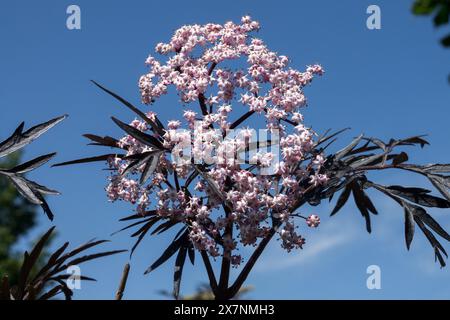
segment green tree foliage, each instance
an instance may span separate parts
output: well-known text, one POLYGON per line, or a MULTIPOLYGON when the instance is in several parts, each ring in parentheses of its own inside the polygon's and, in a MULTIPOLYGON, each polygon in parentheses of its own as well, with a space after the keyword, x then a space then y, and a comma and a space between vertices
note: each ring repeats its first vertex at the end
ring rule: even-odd
MULTIPOLYGON (((415 0, 412 9, 413 13, 417 15, 433 15, 433 20, 435 27, 441 27, 448 24, 450 16, 450 0, 415 0)), ((449 33, 441 39, 441 43, 445 48, 450 48, 450 33, 449 33)), ((450 83, 450 75, 448 79, 450 83)))

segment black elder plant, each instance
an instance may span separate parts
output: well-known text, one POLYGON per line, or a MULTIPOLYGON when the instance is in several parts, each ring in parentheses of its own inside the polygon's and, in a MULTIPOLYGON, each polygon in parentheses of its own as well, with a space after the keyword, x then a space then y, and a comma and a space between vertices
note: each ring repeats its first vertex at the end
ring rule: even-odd
POLYGON ((152 107, 159 98, 174 89, 179 97, 181 106, 172 106, 174 116, 178 107, 183 115, 164 124, 153 110, 144 112, 117 94, 94 82, 100 88, 140 117, 127 124, 113 117, 114 123, 126 133, 118 139, 109 136, 86 134, 92 145, 111 147, 114 151, 102 155, 61 163, 65 165, 98 161, 106 162, 111 173, 106 190, 110 201, 127 201, 135 206, 135 213, 120 220, 129 223, 122 230, 137 228, 131 236, 136 239, 131 255, 147 235, 155 235, 174 230, 177 234, 160 256, 144 273, 149 273, 175 256, 173 295, 178 299, 184 265, 188 257, 193 266, 199 254, 206 269, 211 290, 217 300, 232 299, 239 291, 269 242, 276 236, 280 239, 281 247, 289 252, 303 247, 306 241, 300 233, 303 228, 319 226, 320 218, 314 214, 305 214, 307 204, 314 206, 339 194, 332 216, 344 206, 351 196, 365 221, 366 230, 371 233, 371 215, 379 213, 367 193, 368 188, 377 190, 399 204, 404 213, 406 247, 409 249, 417 227, 427 238, 440 265, 445 266, 446 251, 438 238, 450 241, 450 236, 425 208, 450 208, 450 164, 417 165, 410 163, 408 154, 402 150, 407 146, 424 146, 429 143, 421 136, 385 141, 360 135, 339 152, 327 154, 328 149, 341 131, 321 136, 305 125, 301 110, 308 105, 303 89, 324 72, 320 65, 309 65, 304 72, 289 67, 289 59, 270 50, 262 40, 252 35, 259 27, 259 23, 246 16, 238 23, 188 25, 176 30, 170 41, 156 46, 164 61, 149 56, 146 62, 150 70, 140 78, 139 85, 143 103, 152 107), (372 171, 403 170, 425 176, 443 197, 434 196, 428 189, 401 185, 384 185, 375 182, 369 177, 372 171), (248 127, 250 117, 263 129, 259 137, 255 129, 248 127), (245 246, 253 247, 253 254, 243 257, 241 249, 245 246), (237 268, 239 273, 235 280, 230 277, 231 266, 237 268), (220 263, 219 271, 214 269, 211 259, 220 263))

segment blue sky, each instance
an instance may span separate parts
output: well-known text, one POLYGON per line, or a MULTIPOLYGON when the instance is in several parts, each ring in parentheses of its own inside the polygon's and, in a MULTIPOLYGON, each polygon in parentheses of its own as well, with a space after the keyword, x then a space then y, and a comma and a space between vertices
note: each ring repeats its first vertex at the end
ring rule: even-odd
MULTIPOLYGON (((58 150, 57 162, 100 153, 101 149, 86 146, 82 133, 95 133, 119 136, 120 132, 108 118, 113 115, 125 121, 131 120, 133 115, 89 83, 90 78, 99 81, 134 102, 140 102, 136 79, 146 71, 143 62, 156 43, 168 40, 175 28, 188 23, 225 22, 249 14, 262 24, 258 35, 274 50, 291 57, 294 67, 301 69, 307 64, 322 63, 327 73, 306 90, 309 106, 305 113, 306 122, 319 132, 329 128, 352 127, 352 131, 342 136, 340 146, 359 133, 384 138, 429 134, 430 148, 411 150, 410 156, 416 163, 449 162, 448 131, 450 87, 447 81, 450 53, 438 44, 443 31, 434 29, 430 19, 413 16, 410 12, 411 1, 270 1, 252 0, 228 2, 222 1, 115 1, 18 1, 0 3, 0 104, 1 116, 0 137, 5 138, 22 119, 31 125, 68 112, 70 118, 26 149, 26 158, 58 150), (82 29, 73 32, 66 29, 66 7, 74 3, 81 7, 82 29), (368 30, 366 8, 371 4, 380 5, 382 17, 382 30, 368 30)), ((450 268, 441 269, 434 263, 432 250, 422 235, 416 234, 410 253, 406 250, 403 238, 403 211, 387 199, 372 193, 381 214, 373 219, 373 233, 369 236, 364 229, 364 222, 352 204, 331 219, 327 218, 333 204, 324 203, 310 211, 321 214, 323 222, 318 230, 306 230, 307 244, 303 251, 285 254, 274 240, 247 281, 256 288, 248 297, 253 298, 317 299, 450 298, 450 268), (373 264, 380 265, 382 273, 382 290, 366 289, 366 268, 373 264)), ((74 246, 94 237, 112 239, 103 249, 130 248, 133 242, 125 232, 110 238, 109 234, 122 226, 117 219, 133 212, 129 205, 108 203, 104 191, 107 175, 100 164, 59 168, 44 167, 30 177, 61 191, 64 195, 50 199, 59 236, 54 245, 69 240, 74 246)), ((147 238, 135 254, 125 297, 136 299, 161 299, 158 290, 171 288, 173 261, 145 277, 143 272, 158 256, 173 235, 147 238)), ((125 254, 84 265, 82 272, 98 279, 98 283, 86 283, 74 294, 81 299, 113 299, 123 266, 129 259, 125 254)), ((190 293, 207 278, 200 263, 195 269, 186 264, 181 293, 190 293)), ((381 183, 398 183, 429 187, 426 180, 397 172, 377 176, 381 183)), ((178 115, 181 107, 173 97, 160 100, 153 108, 166 120, 178 115)), ((435 218, 450 230, 449 210, 435 213, 435 218)), ((39 227, 24 244, 51 225, 42 214, 39 227)))

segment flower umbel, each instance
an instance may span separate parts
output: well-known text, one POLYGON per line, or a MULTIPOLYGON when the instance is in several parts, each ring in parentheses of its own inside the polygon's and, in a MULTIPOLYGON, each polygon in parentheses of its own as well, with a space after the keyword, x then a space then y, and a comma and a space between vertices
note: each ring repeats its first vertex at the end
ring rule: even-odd
MULTIPOLYGON (((107 189, 110 200, 124 200, 138 205, 138 212, 155 211, 157 216, 182 222, 189 228, 188 236, 196 249, 205 251, 214 257, 225 254, 232 258, 232 265, 239 265, 242 260, 240 255, 233 255, 240 245, 253 246, 268 233, 273 218, 285 224, 279 231, 285 250, 303 247, 304 241, 294 228, 293 208, 306 189, 326 184, 327 176, 319 173, 324 162, 322 154, 310 157, 315 133, 303 124, 303 117, 299 111, 308 104, 303 89, 315 76, 324 74, 320 65, 307 66, 306 71, 299 71, 289 66, 289 59, 270 50, 262 40, 250 35, 259 28, 259 23, 245 15, 239 24, 228 22, 224 24, 188 25, 176 30, 170 41, 156 45, 156 52, 167 57, 163 63, 151 55, 145 61, 150 70, 138 81, 144 104, 152 104, 173 86, 177 91, 184 105, 199 104, 184 110, 181 118, 169 120, 163 136, 154 135, 167 149, 180 155, 189 147, 192 159, 203 159, 207 166, 194 164, 189 157, 175 162, 161 152, 151 180, 144 184, 134 175, 146 171, 145 162, 128 169, 134 160, 110 159, 110 168, 116 171, 107 189), (265 117, 265 130, 269 136, 278 134, 281 159, 268 149, 270 142, 264 148, 252 146, 252 129, 244 128, 233 137, 229 132, 253 114, 265 117), (242 110, 247 114, 233 123, 233 110, 242 110), (263 175, 261 170, 274 166, 274 175, 263 175), (237 68, 228 67, 234 60, 237 68), (254 153, 244 153, 253 148, 254 153), (244 61, 247 67, 239 67, 244 61), (184 122, 187 130, 181 130, 184 122), (231 235, 230 228, 236 230, 231 235), (227 241, 218 240, 227 237, 227 241)), ((128 134, 119 141, 129 157, 154 150, 128 134)), ((134 120, 130 125, 143 133, 152 130, 145 121, 134 120)), ((320 220, 313 215, 308 220, 308 226, 317 227, 320 220)))

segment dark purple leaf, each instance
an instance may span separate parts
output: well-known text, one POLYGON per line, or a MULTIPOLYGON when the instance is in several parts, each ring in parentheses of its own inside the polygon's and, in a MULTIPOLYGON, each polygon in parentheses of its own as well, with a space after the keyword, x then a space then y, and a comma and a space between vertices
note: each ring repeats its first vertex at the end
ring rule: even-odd
POLYGON ((104 162, 109 161, 107 160, 114 157, 118 157, 121 158, 125 155, 119 154, 106 154, 104 155, 90 157, 74 160, 61 163, 55 164, 51 167, 56 167, 69 165, 76 164, 86 163, 104 161, 104 162))
POLYGON ((111 91, 107 89, 98 83, 92 80, 93 83, 102 90, 112 96, 123 104, 138 115, 147 123, 151 126, 154 132, 160 134, 158 135, 163 136, 165 134, 165 130, 162 124, 156 116, 155 117, 156 122, 152 120, 144 113, 123 98, 111 91))

